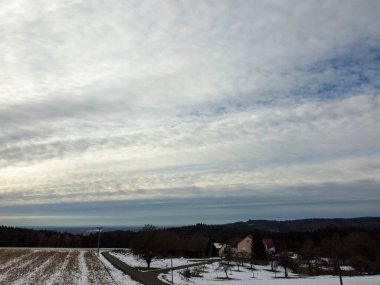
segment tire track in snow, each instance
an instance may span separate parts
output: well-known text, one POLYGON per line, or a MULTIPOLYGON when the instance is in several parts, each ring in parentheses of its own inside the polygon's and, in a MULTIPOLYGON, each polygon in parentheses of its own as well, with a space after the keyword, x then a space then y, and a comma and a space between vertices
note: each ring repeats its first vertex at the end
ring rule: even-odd
POLYGON ((89 273, 88 279, 89 279, 90 284, 102 285, 103 284, 115 284, 115 282, 112 277, 110 273, 105 266, 95 254, 94 252, 86 252, 85 254, 85 258, 87 265, 89 273))
POLYGON ((88 268, 85 259, 84 254, 86 253, 83 251, 81 251, 79 255, 79 259, 78 259, 80 270, 80 283, 78 284, 85 285, 89 284, 88 281, 88 268))

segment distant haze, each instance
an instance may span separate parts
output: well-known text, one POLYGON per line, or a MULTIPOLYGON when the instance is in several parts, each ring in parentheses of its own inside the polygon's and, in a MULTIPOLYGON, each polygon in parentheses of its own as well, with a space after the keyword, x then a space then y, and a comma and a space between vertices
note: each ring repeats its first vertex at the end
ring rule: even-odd
POLYGON ((0 224, 21 226, 134 225, 152 224, 173 225, 201 222, 220 223, 252 219, 280 219, 373 216, 380 215, 380 1, 241 1, 237 0, 153 1, 115 1, 13 0, 0 3, 0 224))

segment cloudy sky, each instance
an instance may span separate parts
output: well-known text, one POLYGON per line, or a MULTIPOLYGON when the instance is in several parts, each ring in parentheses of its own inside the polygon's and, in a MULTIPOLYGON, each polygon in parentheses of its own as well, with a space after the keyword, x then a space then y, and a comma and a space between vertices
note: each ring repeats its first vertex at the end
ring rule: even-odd
POLYGON ((293 219, 298 218, 380 216, 380 1, 232 1, 214 0, 191 1, 13 0, 0 0, 0 225, 117 225, 215 223, 252 219, 293 219))

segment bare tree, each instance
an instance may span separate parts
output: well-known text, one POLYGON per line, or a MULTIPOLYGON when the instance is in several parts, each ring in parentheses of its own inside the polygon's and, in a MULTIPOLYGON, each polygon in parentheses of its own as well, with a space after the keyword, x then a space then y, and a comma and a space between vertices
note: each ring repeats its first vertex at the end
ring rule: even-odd
POLYGON ((289 252, 285 250, 286 251, 281 252, 281 254, 279 256, 279 263, 284 269, 285 274, 285 278, 288 278, 288 270, 290 266, 291 260, 290 255, 289 257, 289 252))
POLYGON ((317 255, 316 251, 316 247, 313 241, 311 240, 306 240, 303 244, 301 252, 302 258, 306 263, 308 267, 309 273, 310 276, 314 275, 314 271, 317 271, 313 269, 313 261, 316 267, 317 266, 315 262, 316 257, 317 255))
POLYGON ((237 271, 240 271, 240 266, 243 266, 244 262, 244 260, 245 260, 243 256, 237 256, 234 258, 235 264, 238 268, 237 271))
POLYGON ((133 240, 131 246, 133 253, 137 255, 146 262, 148 269, 150 269, 150 265, 152 261, 158 254, 158 242, 157 240, 158 234, 156 227, 149 225, 145 225, 137 234, 133 240))
MULTIPOLYGON (((275 267, 274 269, 275 265, 275 254, 276 253, 272 252, 268 255, 271 266, 271 271, 274 271, 275 267)), ((252 263, 251 265, 251 270, 252 268, 252 263)))
POLYGON ((225 273, 226 277, 226 279, 230 279, 228 275, 228 271, 229 271, 231 267, 230 263, 228 263, 221 261, 218 266, 216 270, 221 271, 223 271, 225 273))
POLYGON ((226 251, 224 255, 224 256, 225 263, 226 261, 229 266, 230 264, 230 263, 233 259, 233 255, 231 251, 229 249, 227 250, 226 251))
POLYGON ((340 284, 343 285, 343 282, 341 266, 347 254, 347 250, 344 245, 342 240, 339 235, 340 234, 335 234, 328 240, 324 240, 322 244, 324 251, 329 253, 330 256, 332 260, 335 271, 338 274, 339 278, 340 284))

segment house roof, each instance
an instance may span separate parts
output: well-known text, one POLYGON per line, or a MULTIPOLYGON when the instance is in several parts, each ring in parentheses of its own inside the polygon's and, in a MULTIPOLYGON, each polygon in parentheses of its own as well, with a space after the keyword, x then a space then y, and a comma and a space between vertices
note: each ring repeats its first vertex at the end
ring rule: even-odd
POLYGON ((236 237, 231 239, 228 241, 228 244, 231 246, 235 246, 236 248, 237 244, 241 241, 241 238, 240 237, 236 237))
POLYGON ((265 246, 269 248, 269 247, 273 246, 273 242, 271 238, 265 238, 264 237, 263 242, 265 245, 265 246))
POLYGON ((246 239, 246 238, 250 238, 252 241, 253 237, 250 233, 249 235, 245 236, 243 239, 239 239, 241 240, 237 243, 239 243, 246 239))

